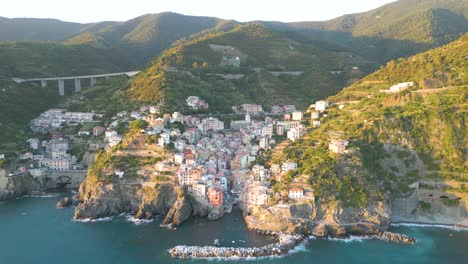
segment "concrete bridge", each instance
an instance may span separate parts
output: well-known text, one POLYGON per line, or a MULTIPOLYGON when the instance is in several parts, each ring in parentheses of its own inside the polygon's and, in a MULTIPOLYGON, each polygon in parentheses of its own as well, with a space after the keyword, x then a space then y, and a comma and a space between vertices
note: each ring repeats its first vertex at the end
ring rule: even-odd
POLYGON ((77 92, 81 91, 81 80, 85 79, 89 79, 91 87, 95 85, 98 78, 108 78, 118 76, 122 76, 126 75, 126 76, 130 77, 134 76, 141 71, 131 71, 127 72, 111 73, 91 75, 75 76, 61 77, 39 78, 32 78, 28 79, 16 78, 12 78, 16 83, 37 82, 41 83, 41 87, 46 87, 48 81, 58 81, 59 92, 60 96, 65 96, 65 80, 74 80, 75 90, 77 92))

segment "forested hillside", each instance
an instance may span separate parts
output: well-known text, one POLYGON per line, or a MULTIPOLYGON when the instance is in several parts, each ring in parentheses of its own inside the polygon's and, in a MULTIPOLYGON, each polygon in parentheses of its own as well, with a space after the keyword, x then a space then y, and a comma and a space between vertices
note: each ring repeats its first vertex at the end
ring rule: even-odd
MULTIPOLYGON (((356 205, 362 206, 373 199, 380 199, 380 194, 387 192, 396 197, 407 192, 409 184, 421 179, 440 180, 452 179, 463 182, 468 181, 468 136, 467 132, 468 112, 468 34, 460 39, 445 46, 405 59, 389 62, 386 66, 349 87, 329 99, 331 106, 325 115, 320 118, 321 124, 320 128, 310 128, 310 132, 284 150, 273 153, 272 161, 291 160, 299 163, 299 169, 288 181, 306 181, 316 188, 318 195, 356 205), (327 149, 331 139, 349 140, 349 153, 340 155, 332 153, 327 149), (397 93, 387 93, 379 91, 397 83, 413 81, 415 86, 397 93)), ((278 188, 286 188, 287 182, 278 184, 278 188)))

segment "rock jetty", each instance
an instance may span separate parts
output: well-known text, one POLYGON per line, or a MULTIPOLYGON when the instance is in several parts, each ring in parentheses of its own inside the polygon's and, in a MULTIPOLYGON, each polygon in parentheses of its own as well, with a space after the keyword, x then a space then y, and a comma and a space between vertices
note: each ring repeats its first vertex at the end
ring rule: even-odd
POLYGON ((168 251, 171 256, 175 258, 241 258, 264 257, 285 255, 305 240, 305 237, 301 235, 293 235, 281 234, 278 236, 279 242, 261 247, 238 248, 232 247, 197 246, 185 246, 181 245, 170 249, 168 251))
POLYGON ((416 239, 403 234, 388 232, 383 232, 375 236, 379 239, 391 242, 401 243, 408 244, 414 244, 416 243, 416 239))

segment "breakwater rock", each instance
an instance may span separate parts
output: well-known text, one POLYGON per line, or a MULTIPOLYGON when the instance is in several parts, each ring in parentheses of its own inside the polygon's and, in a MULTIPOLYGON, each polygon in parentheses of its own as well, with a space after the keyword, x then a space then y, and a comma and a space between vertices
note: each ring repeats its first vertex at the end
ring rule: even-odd
POLYGON ((238 248, 232 247, 197 246, 185 246, 181 245, 170 249, 168 251, 171 256, 175 258, 246 258, 257 257, 280 256, 288 253, 305 240, 305 237, 301 235, 293 235, 281 234, 278 236, 279 242, 261 247, 238 248))
POLYGON ((376 238, 387 241, 399 243, 410 244, 414 244, 416 243, 416 239, 403 234, 388 232, 383 232, 376 235, 376 238))

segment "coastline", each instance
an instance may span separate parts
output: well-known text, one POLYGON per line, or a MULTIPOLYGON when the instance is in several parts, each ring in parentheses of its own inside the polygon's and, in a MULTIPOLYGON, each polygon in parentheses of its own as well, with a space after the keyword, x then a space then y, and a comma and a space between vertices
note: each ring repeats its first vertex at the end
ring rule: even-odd
POLYGON ((461 228, 468 229, 468 218, 452 218, 442 215, 434 215, 430 217, 423 216, 411 217, 404 217, 396 215, 392 215, 390 223, 391 225, 402 224, 411 224, 416 225, 418 224, 424 226, 433 226, 448 227, 461 228))
POLYGON ((243 248, 208 246, 193 246, 179 245, 169 249, 167 251, 172 258, 189 259, 206 259, 210 260, 215 259, 243 259, 260 258, 283 257, 295 251, 298 247, 302 246, 310 240, 319 239, 331 240, 350 241, 369 239, 383 240, 383 241, 413 245, 416 243, 416 239, 403 234, 400 234, 386 231, 381 233, 370 236, 352 236, 341 238, 330 236, 323 237, 296 235, 290 235, 282 233, 278 234, 278 242, 261 247, 247 247, 243 248))
POLYGON ((401 226, 410 227, 423 227, 436 228, 440 228, 449 229, 457 231, 468 231, 468 225, 447 224, 443 223, 426 222, 406 221, 401 221, 397 222, 391 222, 390 225, 392 227, 397 227, 401 226))

